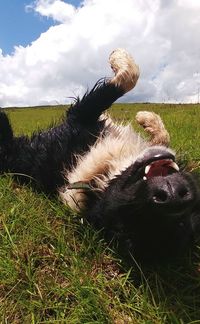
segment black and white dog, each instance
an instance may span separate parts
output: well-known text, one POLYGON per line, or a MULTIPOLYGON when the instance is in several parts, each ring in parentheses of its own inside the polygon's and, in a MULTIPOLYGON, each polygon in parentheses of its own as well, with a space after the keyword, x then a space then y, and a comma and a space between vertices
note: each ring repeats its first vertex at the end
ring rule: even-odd
POLYGON ((149 112, 141 112, 137 114, 136 119, 147 131, 151 136, 150 140, 146 141, 129 126, 116 124, 107 116, 103 114, 111 105, 116 100, 134 87, 139 76, 139 69, 130 55, 122 49, 118 49, 111 54, 110 63, 115 75, 112 79, 98 82, 90 92, 86 93, 82 99, 77 99, 75 103, 69 108, 63 121, 59 126, 35 134, 30 138, 24 136, 14 137, 11 125, 5 113, 0 112, 0 173, 13 173, 23 183, 29 183, 48 194, 52 194, 58 191, 63 201, 74 209, 82 211, 88 221, 98 229, 104 229, 105 234, 108 239, 116 238, 120 248, 138 258, 152 260, 178 255, 187 249, 198 235, 200 231, 200 193, 194 177, 190 174, 179 170, 175 160, 175 153, 168 148, 169 136, 159 116, 149 112))

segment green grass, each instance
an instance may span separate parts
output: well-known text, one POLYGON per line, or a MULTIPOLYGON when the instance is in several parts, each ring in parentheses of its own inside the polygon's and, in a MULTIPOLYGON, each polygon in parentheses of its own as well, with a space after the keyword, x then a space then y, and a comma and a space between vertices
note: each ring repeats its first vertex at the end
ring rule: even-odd
MULTIPOLYGON (((189 323, 200 323, 200 254, 198 248, 189 256, 177 263, 165 265, 160 265, 155 268, 140 266, 133 262, 132 269, 125 264, 103 240, 101 234, 97 232, 71 211, 56 200, 51 200, 41 194, 35 193, 29 188, 19 186, 8 177, 1 177, 0 182, 0 323, 66 323, 73 324, 86 323, 111 324, 142 323, 147 324, 160 323, 178 324, 189 323)), ((153 110, 161 115, 171 135, 171 145, 193 166, 197 167, 200 160, 200 133, 198 125, 200 118, 200 107, 193 105, 189 106, 179 105, 115 105, 111 110, 112 115, 119 120, 132 121, 135 127, 139 130, 133 119, 137 110, 153 110)), ((47 109, 42 108, 30 109, 8 110, 16 134, 26 133, 30 135, 37 128, 44 128, 54 120, 58 120, 64 112, 64 107, 52 107, 47 109)))
POLYGON ((9 116, 12 122, 13 128, 16 135, 20 135, 26 133, 27 135, 31 135, 31 134, 39 129, 47 128, 50 125, 57 122, 61 117, 65 111, 66 107, 62 106, 52 106, 50 107, 46 107, 24 108, 16 108, 18 109, 11 108, 7 109, 8 113, 9 116))
POLYGON ((140 131, 140 128, 136 124, 134 120, 136 112, 141 110, 145 110, 152 111, 161 115, 163 120, 166 127, 170 133, 171 141, 171 147, 173 148, 180 154, 189 160, 196 160, 200 161, 200 129, 199 125, 200 119, 200 105, 183 105, 179 104, 175 105, 153 104, 129 104, 124 107, 120 105, 114 105, 111 111, 117 120, 132 121, 136 129, 140 131))

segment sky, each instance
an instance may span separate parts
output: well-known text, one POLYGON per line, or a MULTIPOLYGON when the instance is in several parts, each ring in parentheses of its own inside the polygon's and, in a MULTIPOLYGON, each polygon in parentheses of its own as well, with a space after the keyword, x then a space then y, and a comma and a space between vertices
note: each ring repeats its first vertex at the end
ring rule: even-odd
POLYGON ((98 79, 106 76, 111 77, 112 73, 108 63, 109 54, 116 48, 125 48, 134 58, 140 69, 140 78, 136 87, 120 100, 124 102, 156 102, 195 103, 200 101, 200 0, 40 0, 8 0, 0 2, 0 107, 16 106, 28 106, 71 103, 71 97, 82 96, 87 89, 92 87, 98 79))

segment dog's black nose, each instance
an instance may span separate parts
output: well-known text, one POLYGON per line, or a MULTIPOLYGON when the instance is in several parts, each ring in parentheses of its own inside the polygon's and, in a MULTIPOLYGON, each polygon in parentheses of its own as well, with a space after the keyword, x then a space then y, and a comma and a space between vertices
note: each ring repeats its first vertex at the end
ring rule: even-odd
POLYGON ((149 185, 150 200, 154 205, 161 206, 170 206, 174 205, 179 206, 185 206, 190 203, 193 199, 192 191, 190 190, 190 186, 188 182, 186 180, 180 179, 175 176, 170 176, 168 177, 155 177, 149 185))

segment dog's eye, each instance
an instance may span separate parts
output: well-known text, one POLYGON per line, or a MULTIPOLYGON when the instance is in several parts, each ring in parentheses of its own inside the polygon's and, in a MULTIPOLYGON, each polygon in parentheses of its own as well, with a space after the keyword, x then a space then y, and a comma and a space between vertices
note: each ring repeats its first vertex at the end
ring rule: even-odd
POLYGON ((178 166, 175 162, 170 159, 165 159, 161 160, 155 161, 145 167, 145 173, 143 179, 146 180, 149 178, 159 176, 163 176, 163 177, 173 173, 179 171, 179 167, 178 166))

